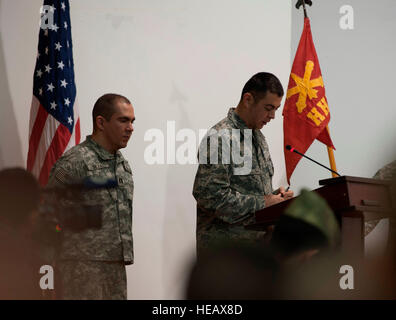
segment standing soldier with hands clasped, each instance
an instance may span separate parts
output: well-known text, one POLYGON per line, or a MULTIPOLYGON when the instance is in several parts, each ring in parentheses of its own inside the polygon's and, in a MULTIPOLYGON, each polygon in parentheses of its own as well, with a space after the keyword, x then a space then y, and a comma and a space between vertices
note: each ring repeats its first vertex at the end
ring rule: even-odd
POLYGON ((61 274, 63 299, 127 299, 125 264, 133 264, 132 213, 132 204, 134 187, 131 168, 118 149, 126 147, 133 131, 133 123, 135 119, 134 110, 129 100, 121 95, 113 94, 105 94, 96 101, 93 110, 93 132, 85 141, 66 152, 56 163, 51 171, 48 187, 65 187, 72 182, 86 178, 114 179, 117 183, 117 187, 85 191, 83 195, 84 201, 102 205, 102 225, 100 229, 89 229, 79 232, 63 229, 63 239, 59 256, 57 260, 61 274))

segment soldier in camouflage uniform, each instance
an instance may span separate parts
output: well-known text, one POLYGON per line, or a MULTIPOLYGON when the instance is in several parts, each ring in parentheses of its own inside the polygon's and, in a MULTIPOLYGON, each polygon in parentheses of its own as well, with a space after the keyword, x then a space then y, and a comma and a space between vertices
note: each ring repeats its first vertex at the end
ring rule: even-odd
MULTIPOLYGON (((396 160, 388 164, 379 170, 377 172, 374 176, 373 178, 375 179, 386 180, 391 180, 396 179, 396 160)), ((380 220, 371 220, 373 221, 369 221, 365 222, 365 236, 366 236, 376 227, 380 220)))
POLYGON ((85 141, 66 152, 56 163, 51 171, 48 187, 54 187, 65 186, 70 183, 87 177, 107 179, 114 179, 118 182, 118 186, 114 188, 107 188, 85 191, 83 195, 84 204, 102 205, 102 227, 98 229, 89 229, 79 232, 63 230, 63 239, 58 260, 62 281, 62 294, 64 299, 126 299, 126 274, 125 265, 133 263, 132 214, 132 204, 134 187, 131 168, 118 149, 126 147, 133 130, 134 110, 128 99, 122 96, 113 94, 106 94, 96 101, 93 111, 94 131, 85 141))
POLYGON ((217 242, 232 240, 254 242, 263 238, 265 232, 249 231, 243 227, 255 221, 254 212, 293 196, 293 191, 285 192, 283 187, 274 192, 272 186, 273 166, 266 141, 260 129, 275 117, 275 112, 279 107, 284 93, 281 83, 273 74, 261 72, 255 75, 245 84, 238 107, 229 109, 227 117, 215 125, 208 133, 201 143, 199 154, 199 166, 195 179, 193 190, 193 195, 197 202, 197 244, 198 254, 201 249, 208 248, 217 242), (246 156, 243 165, 234 158, 234 152, 246 156))

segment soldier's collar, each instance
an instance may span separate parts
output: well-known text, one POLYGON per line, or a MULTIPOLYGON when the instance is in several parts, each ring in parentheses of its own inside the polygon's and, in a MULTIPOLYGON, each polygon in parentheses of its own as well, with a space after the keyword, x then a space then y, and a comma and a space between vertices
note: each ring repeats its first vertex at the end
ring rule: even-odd
POLYGON ((235 111, 235 108, 230 108, 228 113, 228 117, 230 120, 237 128, 242 129, 249 129, 247 125, 246 124, 235 111))
POLYGON ((105 149, 102 146, 92 139, 92 135, 88 135, 86 138, 88 143, 92 146, 94 150, 102 160, 110 160, 117 159, 119 163, 119 161, 123 161, 124 159, 120 151, 118 150, 115 155, 109 152, 105 149))

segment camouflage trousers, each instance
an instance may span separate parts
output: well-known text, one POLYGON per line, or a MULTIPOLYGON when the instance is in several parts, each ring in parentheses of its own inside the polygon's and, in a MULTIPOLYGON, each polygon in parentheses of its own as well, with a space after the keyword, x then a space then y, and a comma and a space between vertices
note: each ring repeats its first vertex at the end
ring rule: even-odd
POLYGON ((264 242, 264 238, 267 232, 263 231, 257 231, 249 230, 245 229, 243 225, 237 226, 233 226, 221 224, 214 224, 199 228, 197 231, 197 252, 198 254, 203 251, 219 246, 223 245, 230 242, 235 242, 241 244, 250 245, 257 245, 264 242))
POLYGON ((58 268, 60 272, 61 288, 61 298, 65 300, 127 300, 126 269, 123 261, 120 262, 116 261, 112 262, 98 261, 81 261, 63 260, 58 263, 58 268))

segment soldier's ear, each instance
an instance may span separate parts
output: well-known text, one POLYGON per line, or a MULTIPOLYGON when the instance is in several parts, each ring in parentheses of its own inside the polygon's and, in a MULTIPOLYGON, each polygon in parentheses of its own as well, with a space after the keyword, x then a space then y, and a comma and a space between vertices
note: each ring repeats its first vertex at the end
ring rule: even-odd
POLYGON ((96 127, 100 130, 104 130, 104 126, 105 118, 101 116, 97 116, 96 119, 96 127))
POLYGON ((243 96, 243 103, 245 107, 249 107, 250 106, 254 103, 254 98, 252 94, 248 92, 246 92, 243 96))

